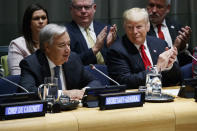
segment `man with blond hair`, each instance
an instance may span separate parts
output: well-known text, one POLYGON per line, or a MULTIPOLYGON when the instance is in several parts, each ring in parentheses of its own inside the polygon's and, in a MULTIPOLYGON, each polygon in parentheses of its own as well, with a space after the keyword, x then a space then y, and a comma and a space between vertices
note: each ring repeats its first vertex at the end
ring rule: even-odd
POLYGON ((163 86, 168 86, 176 84, 181 81, 180 74, 180 70, 178 65, 176 62, 177 51, 176 47, 169 49, 167 43, 164 41, 155 37, 147 36, 147 32, 149 31, 150 27, 149 19, 147 11, 145 9, 137 8, 131 8, 133 9, 126 10, 123 15, 124 27, 126 34, 120 40, 113 44, 107 56, 108 58, 108 67, 109 75, 121 84, 126 84, 128 88, 137 88, 140 86, 145 85, 146 78, 146 74, 149 72, 150 68, 156 65, 157 69, 162 75, 162 82, 163 86))

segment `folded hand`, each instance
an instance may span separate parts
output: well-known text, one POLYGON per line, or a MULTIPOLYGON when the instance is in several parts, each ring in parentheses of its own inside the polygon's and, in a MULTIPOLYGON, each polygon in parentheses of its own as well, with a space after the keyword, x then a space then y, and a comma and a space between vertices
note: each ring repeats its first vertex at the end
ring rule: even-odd
POLYGON ((71 100, 81 100, 82 99, 84 94, 84 90, 72 89, 74 90, 66 90, 62 91, 64 95, 65 95, 69 96, 71 100))

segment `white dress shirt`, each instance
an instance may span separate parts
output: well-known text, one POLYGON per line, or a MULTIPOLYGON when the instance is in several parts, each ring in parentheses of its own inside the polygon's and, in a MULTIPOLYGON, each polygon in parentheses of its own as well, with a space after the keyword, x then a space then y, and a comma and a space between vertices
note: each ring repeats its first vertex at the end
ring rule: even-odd
MULTIPOLYGON (((147 45, 147 41, 145 39, 144 46, 145 48, 144 49, 147 56, 153 68, 153 64, 151 55, 149 49, 147 45)), ((142 45, 134 44, 138 50, 141 56, 141 51, 140 46, 142 45)))
MULTIPOLYGON (((60 70, 59 74, 60 72, 60 77, 62 85, 62 90, 66 90, 66 83, 65 76, 62 69, 62 65, 60 65, 60 70)), ((55 68, 56 66, 47 56, 47 59, 48 61, 51 74, 51 75, 53 78, 55 74, 54 70, 54 66, 55 68)))
MULTIPOLYGON (((89 31, 90 35, 95 43, 96 43, 96 38, 97 40, 96 36, 93 25, 93 23, 92 21, 89 27, 89 31)), ((87 35, 85 29, 86 28, 84 28, 79 25, 78 26, 86 41, 88 48, 91 48, 91 44, 88 42, 87 35)))
MULTIPOLYGON (((165 19, 164 20, 162 23, 161 30, 163 32, 165 40, 168 44, 169 47, 172 47, 173 46, 172 39, 170 35, 170 33, 168 27, 167 27, 165 19)), ((155 31, 158 38, 159 38, 158 34, 158 30, 157 25, 153 24, 154 31, 155 31)))

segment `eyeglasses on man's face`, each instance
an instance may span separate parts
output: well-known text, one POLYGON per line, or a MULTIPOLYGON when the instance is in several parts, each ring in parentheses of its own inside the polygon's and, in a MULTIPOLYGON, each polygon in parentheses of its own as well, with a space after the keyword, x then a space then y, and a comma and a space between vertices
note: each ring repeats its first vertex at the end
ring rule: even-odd
POLYGON ((84 8, 86 10, 90 10, 92 8, 93 4, 89 5, 80 6, 74 5, 72 3, 72 7, 77 10, 80 11, 84 8))

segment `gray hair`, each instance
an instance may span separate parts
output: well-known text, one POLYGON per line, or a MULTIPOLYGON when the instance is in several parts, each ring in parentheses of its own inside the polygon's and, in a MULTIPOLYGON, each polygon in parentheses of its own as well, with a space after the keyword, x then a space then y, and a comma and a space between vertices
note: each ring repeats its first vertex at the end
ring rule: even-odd
MULTIPOLYGON (((70 5, 72 5, 74 0, 70 0, 70 5)), ((95 2, 95 0, 91 0, 92 2, 93 5, 95 2)))
MULTIPOLYGON (((166 6, 171 5, 171 0, 165 0, 166 6)), ((146 1, 148 2, 149 0, 146 1)))
POLYGON ((43 52, 44 50, 44 45, 47 41, 50 45, 51 44, 53 43, 53 37, 57 35, 60 35, 66 32, 67 32, 67 30, 65 26, 61 26, 56 24, 49 24, 47 25, 43 28, 41 30, 39 36, 40 44, 40 48, 43 52))
POLYGON ((124 25, 126 21, 136 21, 143 20, 143 19, 148 23, 146 24, 150 24, 149 21, 149 16, 147 11, 145 10, 147 9, 141 8, 133 8, 129 9, 125 11, 124 11, 123 15, 124 25))

